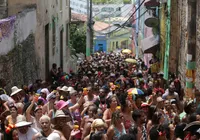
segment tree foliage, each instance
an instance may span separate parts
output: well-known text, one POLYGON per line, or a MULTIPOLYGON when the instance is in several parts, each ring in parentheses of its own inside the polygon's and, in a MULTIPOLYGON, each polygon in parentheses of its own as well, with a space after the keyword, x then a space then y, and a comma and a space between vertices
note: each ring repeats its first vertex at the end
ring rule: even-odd
POLYGON ((75 24, 71 24, 70 27, 70 42, 71 52, 72 54, 79 53, 84 53, 85 55, 86 49, 86 25, 75 24))

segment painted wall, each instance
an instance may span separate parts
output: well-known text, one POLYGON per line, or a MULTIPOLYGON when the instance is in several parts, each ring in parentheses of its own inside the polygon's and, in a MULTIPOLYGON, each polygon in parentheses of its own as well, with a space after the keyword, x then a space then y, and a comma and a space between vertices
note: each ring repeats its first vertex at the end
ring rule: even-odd
POLYGON ((118 48, 116 47, 121 48, 126 48, 131 49, 130 47, 131 41, 130 37, 131 33, 131 29, 122 28, 122 29, 116 32, 111 33, 109 37, 107 37, 107 50, 108 52, 113 51, 114 51, 118 48), (118 44, 118 45, 115 44, 119 43, 118 44))
POLYGON ((60 66, 60 31, 63 30, 63 65, 64 63, 63 69, 68 72, 69 69, 71 64, 69 63, 68 59, 70 55, 68 44, 66 39, 68 35, 67 26, 66 26, 69 22, 69 1, 63 0, 60 4, 61 0, 37 0, 37 18, 38 24, 37 22, 36 39, 36 50, 39 55, 38 60, 40 65, 40 69, 41 73, 40 74, 41 78, 45 78, 45 50, 45 27, 48 23, 49 27, 49 70, 54 62, 55 63, 59 66, 60 66), (52 36, 53 31, 53 27, 52 23, 54 19, 55 23, 56 31, 56 39, 55 46, 53 46, 53 34, 52 36), (53 50, 55 50, 54 54, 53 50))
MULTIPOLYGON (((137 35, 136 38, 138 41, 138 52, 139 58, 143 58, 145 63, 148 67, 150 66, 149 63, 150 59, 151 61, 152 55, 153 54, 144 54, 142 50, 141 41, 146 38, 152 35, 153 34, 152 32, 152 28, 147 27, 144 23, 144 22, 147 18, 151 17, 152 13, 149 11, 150 12, 146 12, 146 7, 145 9, 144 3, 149 1, 150 0, 146 0, 143 4, 140 9, 141 9, 139 13, 139 10, 137 13, 137 17, 141 17, 140 18, 136 20, 136 31, 137 35), (138 26, 137 24, 138 22, 138 26), (144 16, 141 16, 142 15, 144 16)), ((142 2, 141 0, 140 3, 142 2)))
POLYGON ((95 40, 95 48, 94 52, 102 51, 105 52, 107 51, 106 44, 106 40, 95 40))

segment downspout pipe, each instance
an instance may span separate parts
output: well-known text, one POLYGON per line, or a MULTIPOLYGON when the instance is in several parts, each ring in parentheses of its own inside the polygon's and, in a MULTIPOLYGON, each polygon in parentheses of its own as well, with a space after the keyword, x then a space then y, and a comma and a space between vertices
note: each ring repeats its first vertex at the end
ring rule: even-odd
POLYGON ((171 0, 168 0, 167 5, 167 11, 168 15, 167 13, 166 28, 166 40, 165 55, 164 70, 164 79, 167 80, 169 79, 169 60, 170 44, 170 25, 171 19, 170 21, 171 15, 171 11, 170 13, 171 9, 171 0))

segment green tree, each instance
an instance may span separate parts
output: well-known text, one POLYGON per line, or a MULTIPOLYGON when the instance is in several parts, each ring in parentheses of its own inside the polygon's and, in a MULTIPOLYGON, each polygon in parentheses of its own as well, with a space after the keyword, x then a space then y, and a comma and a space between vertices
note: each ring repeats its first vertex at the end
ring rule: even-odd
POLYGON ((85 55, 86 49, 86 25, 75 24, 71 24, 70 27, 70 42, 71 52, 72 54, 79 53, 84 53, 85 55))

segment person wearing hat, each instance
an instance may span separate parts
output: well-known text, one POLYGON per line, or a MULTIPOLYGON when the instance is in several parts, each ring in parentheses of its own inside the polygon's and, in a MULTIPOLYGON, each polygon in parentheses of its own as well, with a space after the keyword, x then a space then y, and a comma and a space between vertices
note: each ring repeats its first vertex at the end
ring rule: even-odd
POLYGON ((32 140, 32 138, 38 131, 35 129, 31 127, 32 123, 33 122, 27 122, 25 117, 22 115, 18 117, 17 118, 17 123, 15 125, 16 129, 17 127, 19 140, 32 140))
POLYGON ((33 123, 32 127, 36 129, 38 131, 42 130, 41 129, 41 127, 39 121, 42 116, 42 106, 37 106, 36 103, 36 101, 37 103, 36 98, 34 99, 33 100, 29 106, 26 111, 26 120, 33 123), (33 107, 35 107, 34 110, 34 116, 31 115, 31 111, 33 107))
POLYGON ((52 120, 51 123, 55 126, 53 127, 56 131, 54 132, 58 132, 60 135, 60 137, 64 138, 63 137, 68 140, 70 136, 71 130, 72 130, 69 126, 68 124, 67 126, 67 122, 70 117, 70 114, 66 115, 62 110, 57 110, 55 114, 55 116, 52 120))
POLYGON ((14 102, 14 100, 7 95, 6 94, 2 94, 1 96, 0 94, 0 113, 1 111, 0 118, 1 122, 4 122, 6 118, 10 113, 10 111, 8 103, 10 102, 14 102))
POLYGON ((70 93, 70 98, 67 102, 69 107, 70 107, 76 104, 77 100, 77 94, 78 94, 76 90, 71 90, 70 93))
POLYGON ((62 95, 63 99, 61 99, 67 101, 69 94, 69 92, 72 88, 72 86, 70 89, 70 86, 68 91, 68 87, 67 86, 63 86, 59 91, 61 97, 62 95))
POLYGON ((49 114, 52 109, 54 109, 54 105, 56 98, 56 96, 54 92, 51 92, 47 97, 47 101, 48 101, 43 107, 43 114, 49 114))
POLYGON ((11 97, 15 102, 16 103, 20 102, 21 98, 20 100, 20 94, 22 91, 23 90, 18 88, 18 87, 15 86, 11 88, 12 93, 10 95, 11 97))

